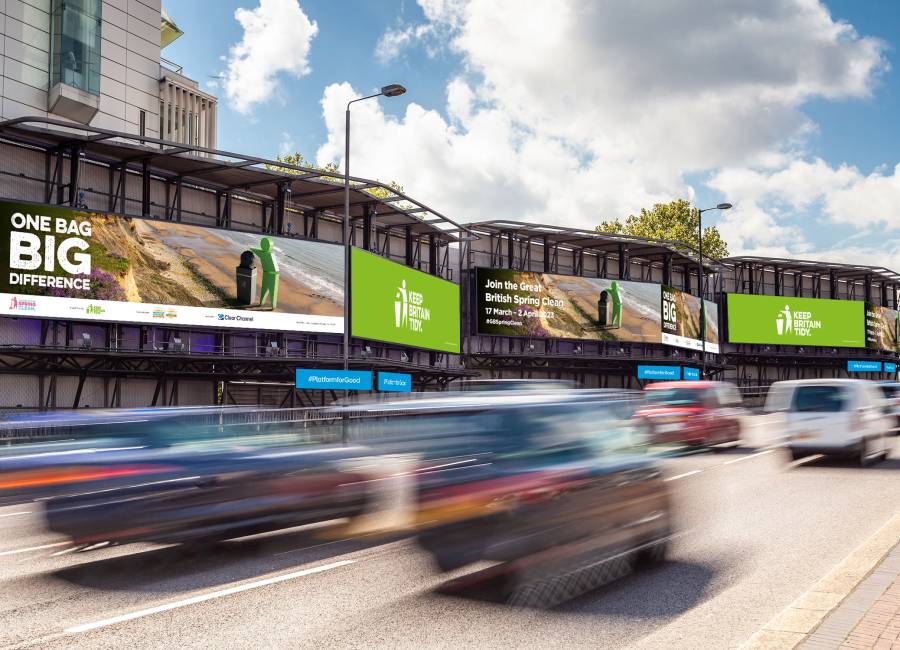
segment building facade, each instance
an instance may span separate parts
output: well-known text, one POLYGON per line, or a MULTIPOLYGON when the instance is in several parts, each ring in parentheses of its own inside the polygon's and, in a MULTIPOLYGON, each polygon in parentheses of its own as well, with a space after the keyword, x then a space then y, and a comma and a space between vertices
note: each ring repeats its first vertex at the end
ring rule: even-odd
POLYGON ((29 116, 46 117, 122 132, 209 147, 215 147, 215 97, 200 91, 197 83, 184 75, 179 66, 162 60, 161 49, 182 34, 164 12, 159 0, 3 0, 0 5, 0 119, 5 120, 29 116))

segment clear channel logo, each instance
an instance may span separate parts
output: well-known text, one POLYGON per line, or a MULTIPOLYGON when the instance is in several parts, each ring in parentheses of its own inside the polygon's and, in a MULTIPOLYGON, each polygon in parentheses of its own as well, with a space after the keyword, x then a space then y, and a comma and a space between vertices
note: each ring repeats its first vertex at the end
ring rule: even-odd
POLYGON ((784 309, 778 312, 775 321, 777 336, 783 336, 790 335, 800 337, 811 337, 815 331, 822 329, 822 321, 813 318, 813 312, 807 311, 791 310, 789 305, 785 305, 784 309))
POLYGON ((247 315, 236 315, 221 313, 221 312, 217 314, 217 318, 219 321, 234 322, 253 322, 255 317, 247 315))
POLYGON ((407 287, 406 280, 402 280, 401 285, 397 288, 394 304, 395 325, 397 329, 402 329, 419 333, 424 332, 424 323, 431 321, 431 311, 424 303, 424 298, 422 293, 414 291, 407 287))

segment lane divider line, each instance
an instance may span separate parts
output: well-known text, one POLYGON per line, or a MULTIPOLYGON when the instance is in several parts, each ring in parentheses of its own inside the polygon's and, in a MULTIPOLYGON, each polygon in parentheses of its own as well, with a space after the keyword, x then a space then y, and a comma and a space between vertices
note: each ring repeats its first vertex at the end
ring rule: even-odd
POLYGON ((771 453, 775 451, 774 449, 770 449, 763 451, 759 452, 727 461, 721 464, 723 465, 728 465, 740 462, 771 453))
POLYGON ((0 518, 17 516, 24 515, 32 514, 32 511, 19 511, 21 512, 17 512, 0 514, 0 518))
POLYGON ((187 598, 169 603, 124 614, 94 622, 70 627, 63 630, 69 634, 78 634, 136 619, 228 596, 250 590, 334 569, 354 563, 356 560, 344 560, 328 564, 263 579, 187 598))
POLYGON ((684 478, 701 473, 703 470, 694 470, 685 473, 663 479, 665 481, 671 481, 678 480, 684 478))
POLYGON ((65 542, 61 542, 42 545, 27 548, 4 551, 0 551, 0 557, 42 550, 62 546, 66 546, 71 543, 67 541, 65 542))

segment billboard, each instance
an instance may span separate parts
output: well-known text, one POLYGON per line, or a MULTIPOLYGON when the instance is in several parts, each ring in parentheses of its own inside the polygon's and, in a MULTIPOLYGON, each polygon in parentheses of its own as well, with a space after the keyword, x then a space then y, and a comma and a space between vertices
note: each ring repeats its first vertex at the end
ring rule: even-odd
POLYGON ((413 269, 354 247, 351 254, 351 330, 352 336, 451 353, 460 353, 460 306, 458 285, 426 273, 413 269))
POLYGON ((477 334, 486 335, 519 336, 569 339, 659 343, 661 339, 660 286, 655 284, 502 269, 478 268, 475 275, 476 287, 477 334))
POLYGON ((864 348, 866 344, 864 302, 857 301, 742 294, 727 294, 728 341, 734 343, 827 346, 864 348))
POLYGON ((866 348, 891 352, 900 351, 900 345, 898 345, 898 319, 900 315, 898 311, 871 303, 865 303, 865 320, 866 348))
MULTIPOLYGON (((703 349, 701 338, 701 317, 700 298, 675 288, 663 285, 661 289, 661 330, 661 343, 669 345, 699 351, 703 349)), ((713 302, 704 300, 706 323, 705 335, 707 352, 719 353, 718 316, 718 306, 713 302)))
POLYGON ((193 326, 343 333, 343 251, 339 245, 202 227, 174 222, 130 218, 64 208, 0 201, 0 315, 193 326))

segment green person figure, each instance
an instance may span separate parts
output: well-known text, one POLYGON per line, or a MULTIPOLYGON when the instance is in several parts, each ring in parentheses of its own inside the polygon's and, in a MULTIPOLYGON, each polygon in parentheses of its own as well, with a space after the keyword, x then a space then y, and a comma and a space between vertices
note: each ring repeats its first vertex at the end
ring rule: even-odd
POLYGON ((613 281, 609 289, 601 291, 598 303, 599 317, 599 325, 601 329, 613 329, 621 327, 622 317, 622 302, 619 285, 616 281, 613 281))
POLYGON ((278 289, 280 278, 277 262, 274 256, 274 248, 272 242, 268 237, 263 237, 260 243, 260 248, 251 248, 250 250, 256 255, 259 260, 263 270, 262 288, 260 298, 260 306, 266 302, 267 298, 270 299, 273 310, 277 308, 278 289))
POLYGON ((621 327, 622 323, 623 305, 619 285, 617 281, 613 281, 610 288, 610 292, 613 304, 612 309, 612 323, 614 327, 621 327))

